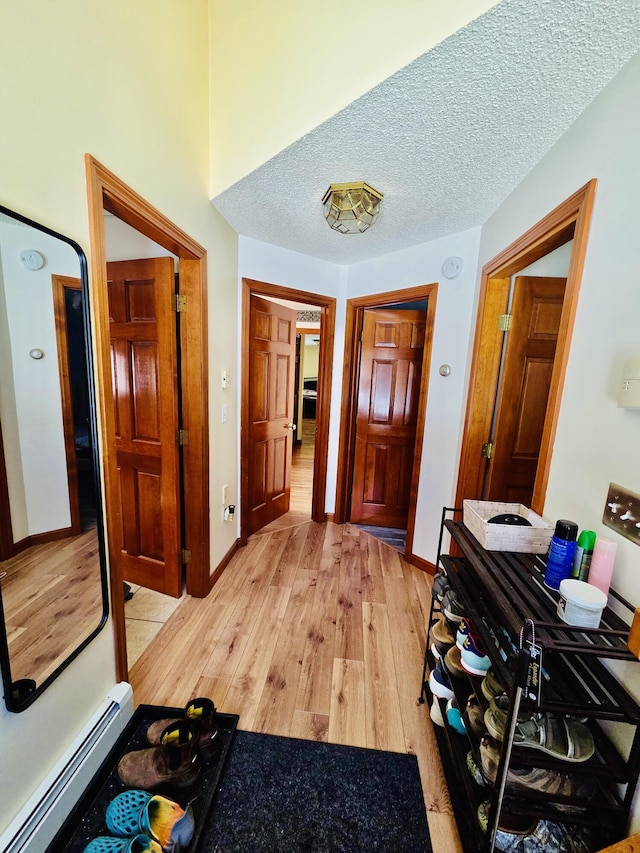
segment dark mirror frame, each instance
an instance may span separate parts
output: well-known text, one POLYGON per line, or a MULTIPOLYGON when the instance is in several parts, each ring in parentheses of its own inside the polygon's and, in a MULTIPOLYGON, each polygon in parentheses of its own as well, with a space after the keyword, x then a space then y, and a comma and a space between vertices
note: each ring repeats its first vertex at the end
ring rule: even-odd
POLYGON ((102 597, 102 615, 96 628, 84 638, 64 661, 39 684, 29 679, 21 679, 14 682, 12 678, 4 610, 0 585, 0 665, 5 703, 8 710, 15 713, 23 711, 31 705, 79 655, 100 632, 107 622, 109 611, 109 597, 106 553, 103 524, 103 508, 101 488, 101 472, 98 451, 98 435, 90 318, 87 261, 83 250, 75 241, 0 205, 0 212, 30 227, 65 243, 75 251, 79 261, 86 361, 92 463, 97 524, 97 536, 100 566, 100 577, 102 597))

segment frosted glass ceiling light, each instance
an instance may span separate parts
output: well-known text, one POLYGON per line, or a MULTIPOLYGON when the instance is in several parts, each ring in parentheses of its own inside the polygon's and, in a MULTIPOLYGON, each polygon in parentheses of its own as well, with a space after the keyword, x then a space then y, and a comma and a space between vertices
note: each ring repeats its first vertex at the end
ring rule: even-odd
POLYGON ((329 225, 332 229, 344 234, 352 234, 365 232, 375 221, 380 211, 380 203, 384 195, 364 182, 331 184, 323 197, 324 215, 329 225))

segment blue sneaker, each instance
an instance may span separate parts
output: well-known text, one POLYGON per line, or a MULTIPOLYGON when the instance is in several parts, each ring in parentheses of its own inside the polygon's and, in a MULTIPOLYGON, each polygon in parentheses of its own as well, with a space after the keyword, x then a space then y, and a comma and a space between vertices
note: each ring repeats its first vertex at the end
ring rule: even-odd
POLYGON ((448 700, 446 708, 446 714, 449 725, 457 732, 461 734, 466 734, 467 732, 460 710, 457 700, 454 695, 454 697, 448 700))
POLYGON ((485 653, 480 640, 470 633, 465 638, 461 652, 461 664, 464 670, 468 673, 481 676, 485 676, 491 666, 491 660, 485 653))
POLYGON ((456 645, 458 649, 462 650, 464 641, 470 632, 470 628, 469 624, 466 619, 462 619, 457 630, 456 637, 456 645))
POLYGON ((454 697, 454 692, 452 688, 450 679, 441 659, 430 674, 429 681, 429 686, 432 693, 439 698, 450 699, 454 697))

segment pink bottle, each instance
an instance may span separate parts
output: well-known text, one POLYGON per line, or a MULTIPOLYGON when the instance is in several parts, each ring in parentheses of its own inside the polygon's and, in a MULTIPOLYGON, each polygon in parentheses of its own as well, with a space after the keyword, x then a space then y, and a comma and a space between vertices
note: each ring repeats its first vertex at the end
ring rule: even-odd
POLYGON ((598 536, 595 543, 593 554, 588 576, 588 583, 596 587, 606 594, 608 594, 613 570, 617 547, 617 542, 607 537, 602 537, 598 536))

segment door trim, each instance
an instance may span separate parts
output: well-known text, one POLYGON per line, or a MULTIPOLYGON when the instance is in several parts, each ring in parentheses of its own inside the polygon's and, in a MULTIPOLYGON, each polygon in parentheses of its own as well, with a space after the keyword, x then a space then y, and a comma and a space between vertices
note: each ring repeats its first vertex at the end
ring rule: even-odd
POLYGON ((119 538, 114 535, 120 523, 116 462, 114 448, 115 425, 113 407, 108 404, 111 393, 111 375, 107 289, 106 244, 104 228, 104 210, 109 211, 140 232, 178 257, 181 293, 186 296, 190 309, 184 314, 181 341, 182 410, 184 423, 189 427, 189 444, 183 448, 183 475, 185 486, 185 535, 191 555, 186 572, 188 593, 197 597, 205 596, 210 589, 209 456, 206 250, 90 155, 85 154, 85 166, 88 198, 91 254, 90 297, 95 335, 98 398, 100 411, 103 465, 105 480, 106 520, 109 548, 110 579, 117 677, 126 681, 128 674, 123 585, 113 544, 119 538))
MULTIPOLYGON (((260 281, 242 278, 242 339, 241 382, 241 496, 248 494, 249 472, 249 374, 248 365, 250 301, 251 295, 271 297, 298 302, 319 307, 321 312, 316 423, 316 437, 314 457, 312 509, 311 520, 322 523, 326 520, 325 508, 329 427, 336 305, 335 298, 260 281)), ((243 498, 241 502, 241 543, 246 544, 248 525, 248 504, 243 498)))
POLYGON ((418 300, 427 300, 426 321, 419 403, 417 417, 415 446, 411 484, 405 553, 405 559, 410 562, 413 555, 412 549, 415 529, 415 519, 421 461, 422 457, 431 354, 438 288, 437 282, 405 289, 375 294, 347 300, 345 323, 345 348, 343 372, 342 403, 339 444, 335 514, 335 523, 346 523, 350 517, 353 471, 359 366, 360 332, 364 311, 368 309, 418 300))
POLYGON ((455 506, 462 506, 463 499, 476 499, 481 496, 484 468, 481 452, 490 430, 498 378, 503 333, 498 331, 498 318, 505 310, 510 277, 540 258, 573 239, 557 345, 531 508, 539 514, 543 511, 567 363, 587 245, 587 241, 597 181, 593 178, 483 266, 462 444, 455 506))

